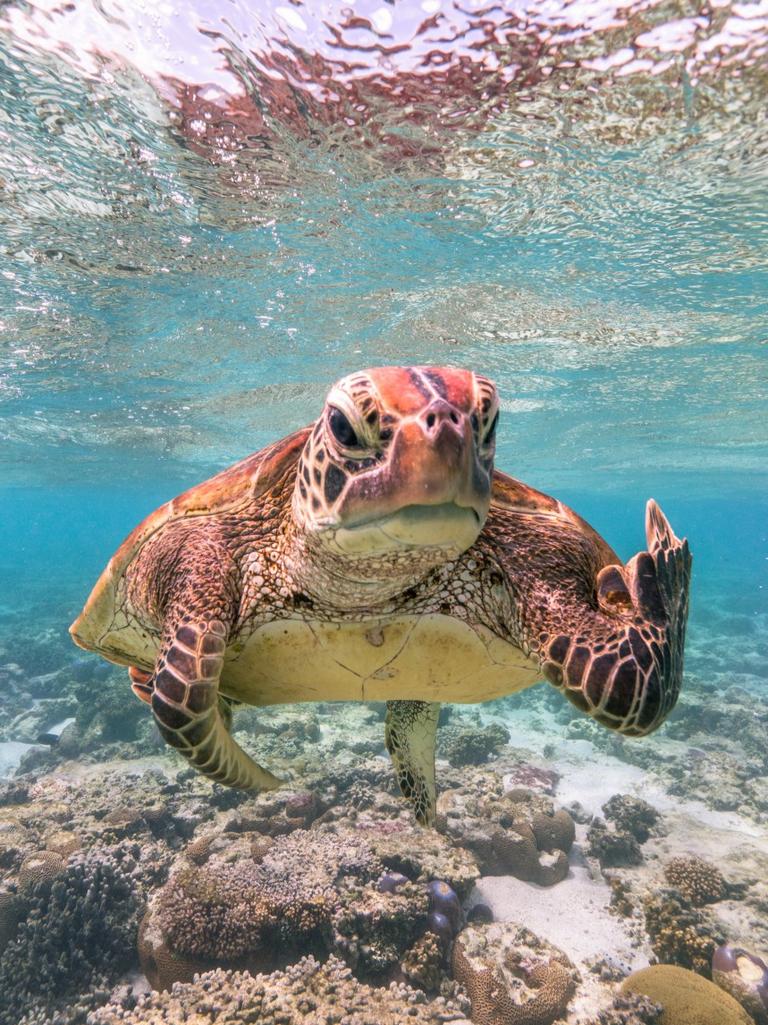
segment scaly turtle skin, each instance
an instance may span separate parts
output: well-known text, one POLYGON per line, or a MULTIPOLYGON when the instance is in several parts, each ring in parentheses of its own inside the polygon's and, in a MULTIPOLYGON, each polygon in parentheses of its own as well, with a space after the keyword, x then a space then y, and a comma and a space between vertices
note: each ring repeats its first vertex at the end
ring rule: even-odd
POLYGON ((674 705, 680 688, 691 560, 687 543, 676 538, 658 506, 650 500, 646 515, 647 549, 624 564, 587 523, 560 502, 492 469, 499 399, 490 380, 463 369, 387 367, 352 374, 335 385, 317 422, 237 464, 158 509, 134 530, 111 560, 70 632, 76 643, 128 668, 134 691, 150 703, 162 736, 207 777, 233 787, 276 787, 281 782, 246 755, 229 735, 231 701, 258 705, 319 700, 387 700, 386 740, 403 794, 412 799, 419 822, 430 823, 435 813, 434 748, 439 702, 480 702, 520 690, 545 678, 581 710, 625 736, 641 736, 659 727, 674 705))

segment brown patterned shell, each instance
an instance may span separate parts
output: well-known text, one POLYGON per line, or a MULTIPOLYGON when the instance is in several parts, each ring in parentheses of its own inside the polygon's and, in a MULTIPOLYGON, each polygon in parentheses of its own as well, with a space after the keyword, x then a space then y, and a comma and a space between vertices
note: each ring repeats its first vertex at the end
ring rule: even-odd
POLYGON ((111 621, 114 610, 117 586, 123 573, 146 541, 171 521, 232 511, 264 493, 296 463, 311 429, 311 425, 296 432, 229 467, 213 477, 193 487, 155 510, 132 531, 116 551, 94 587, 81 614, 70 627, 71 636, 79 646, 91 649, 95 638, 103 632, 103 623, 111 621))

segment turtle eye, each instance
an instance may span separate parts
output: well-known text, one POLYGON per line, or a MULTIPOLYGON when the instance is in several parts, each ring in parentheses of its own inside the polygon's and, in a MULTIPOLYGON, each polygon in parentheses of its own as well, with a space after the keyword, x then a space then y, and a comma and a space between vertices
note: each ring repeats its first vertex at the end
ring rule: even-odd
POLYGON ((498 409, 485 435, 484 442, 485 445, 489 445, 494 442, 499 416, 499 412, 498 409))
POLYGON ((335 439, 343 446, 347 448, 355 448, 360 446, 359 440, 353 428, 348 419, 341 410, 335 407, 331 407, 328 418, 328 423, 331 431, 335 439))

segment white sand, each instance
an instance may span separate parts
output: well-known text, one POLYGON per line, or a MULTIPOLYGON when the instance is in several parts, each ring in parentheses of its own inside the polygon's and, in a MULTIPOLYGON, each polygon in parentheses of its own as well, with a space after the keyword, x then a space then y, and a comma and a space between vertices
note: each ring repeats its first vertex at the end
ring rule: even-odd
POLYGON ((0 743, 0 779, 8 778, 12 776, 18 767, 23 756, 28 750, 40 746, 33 744, 14 741, 5 741, 0 743))
POLYGON ((610 889, 604 882, 592 879, 576 848, 571 860, 571 870, 567 878, 552 887, 542 887, 508 876, 484 877, 479 880, 469 899, 468 906, 478 903, 488 904, 497 920, 519 923, 560 948, 576 962, 582 963, 608 957, 633 968, 645 966, 648 962, 646 953, 635 946, 625 920, 609 913, 610 889))

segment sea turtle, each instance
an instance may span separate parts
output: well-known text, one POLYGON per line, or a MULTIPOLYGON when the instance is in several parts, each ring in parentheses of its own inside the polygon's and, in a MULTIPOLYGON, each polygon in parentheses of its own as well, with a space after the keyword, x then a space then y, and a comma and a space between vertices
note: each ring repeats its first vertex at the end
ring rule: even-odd
POLYGON ((275 788, 281 781, 253 761, 230 736, 231 705, 344 700, 387 701, 385 740, 402 790, 422 823, 433 821, 435 802, 434 746, 440 702, 479 702, 516 692, 544 678, 581 710, 626 737, 648 734, 662 723, 676 702, 681 680, 691 558, 686 540, 678 541, 655 501, 646 506, 647 549, 624 564, 592 527, 562 503, 492 468, 500 402, 492 381, 468 370, 427 367, 383 367, 350 374, 332 387, 320 419, 161 506, 130 533, 101 576, 71 632, 76 643, 128 668, 134 691, 150 704, 161 733, 197 770, 219 783, 241 788, 275 788))

